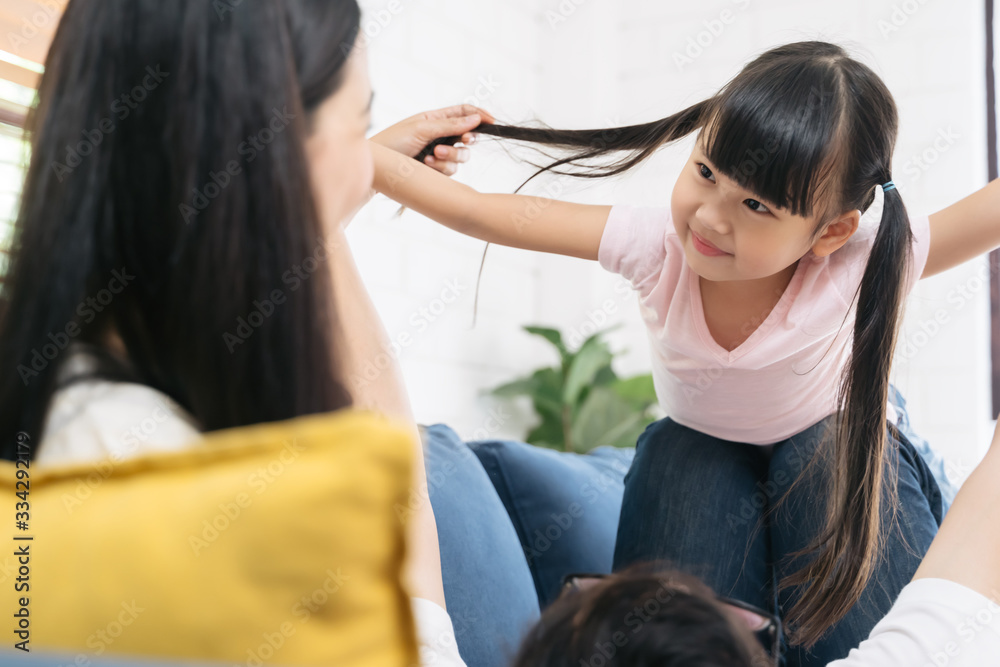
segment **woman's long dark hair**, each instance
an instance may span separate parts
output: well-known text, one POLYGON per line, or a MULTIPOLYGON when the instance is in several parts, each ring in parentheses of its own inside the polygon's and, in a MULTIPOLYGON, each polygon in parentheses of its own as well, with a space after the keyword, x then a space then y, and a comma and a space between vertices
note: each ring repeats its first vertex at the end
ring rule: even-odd
MULTIPOLYGON (((898 122, 895 102, 885 85, 871 69, 851 58, 840 46, 823 42, 800 42, 773 48, 751 62, 715 96, 659 121, 611 129, 569 131, 481 124, 475 132, 570 150, 570 154, 535 173, 552 172, 592 178, 616 175, 640 164, 662 145, 702 129, 708 156, 717 169, 746 189, 793 214, 818 217, 816 236, 831 219, 847 210, 867 211, 879 186, 889 181, 898 122)), ((785 616, 794 643, 811 646, 856 603, 872 575, 882 537, 881 504, 887 500, 895 508, 896 496, 893 470, 889 463, 886 414, 890 367, 904 300, 904 282, 910 259, 912 237, 908 216, 898 189, 885 194, 882 216, 858 291, 852 355, 838 391, 841 411, 833 450, 827 454, 832 465, 826 525, 807 552, 816 557, 780 585, 797 588, 797 601, 785 616)))
POLYGON ((0 456, 13 459, 19 431, 38 442, 57 372, 71 342, 100 347, 112 326, 127 348, 127 364, 102 354, 110 376, 146 384, 168 394, 191 413, 205 431, 340 409, 351 404, 333 353, 338 328, 328 273, 318 268, 326 258, 323 229, 313 199, 304 144, 315 108, 342 85, 345 64, 359 32, 360 12, 355 0, 261 0, 233 3, 186 0, 71 0, 57 29, 27 128, 31 151, 0 308, 0 456))

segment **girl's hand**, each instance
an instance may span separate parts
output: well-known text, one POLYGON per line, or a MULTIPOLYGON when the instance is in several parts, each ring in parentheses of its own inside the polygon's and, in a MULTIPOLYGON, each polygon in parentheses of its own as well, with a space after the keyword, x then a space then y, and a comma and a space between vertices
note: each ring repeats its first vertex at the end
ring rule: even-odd
MULTIPOLYGON (((427 145, 437 139, 450 136, 461 136, 462 143, 469 145, 475 142, 475 135, 471 131, 482 122, 493 123, 496 119, 488 112, 473 105, 463 104, 418 114, 397 123, 372 137, 371 141, 387 147, 412 158, 420 154, 427 145)), ((440 145, 435 148, 433 156, 429 156, 423 161, 427 165, 448 176, 456 174, 459 163, 468 161, 470 152, 468 148, 462 147, 440 145)))

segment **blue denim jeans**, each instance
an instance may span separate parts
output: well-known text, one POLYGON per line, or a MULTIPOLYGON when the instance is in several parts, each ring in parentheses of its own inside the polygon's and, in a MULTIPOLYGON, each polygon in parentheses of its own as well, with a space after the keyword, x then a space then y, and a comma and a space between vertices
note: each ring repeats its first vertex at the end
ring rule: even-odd
MULTIPOLYGON (((776 592, 775 582, 800 569, 808 557, 793 559, 789 555, 806 548, 824 522, 825 502, 819 484, 828 471, 821 466, 806 467, 817 447, 829 445, 835 417, 831 417, 768 449, 711 437, 666 418, 650 425, 638 439, 636 456, 627 476, 613 564, 616 571, 636 562, 664 560, 679 569, 700 577, 720 595, 733 597, 781 615, 799 598, 797 588, 776 592), (792 487, 801 472, 804 478, 792 487), (778 508, 765 516, 774 503, 778 508)), ((786 648, 786 664, 792 667, 820 667, 845 656, 870 634, 871 629, 888 611, 902 588, 910 581, 939 527, 942 515, 940 491, 930 470, 906 437, 890 438, 886 456, 897 466, 898 513, 893 523, 888 503, 884 503, 883 524, 887 538, 879 565, 861 599, 810 651, 794 646, 786 648)))
POLYGON ((445 598, 455 631, 455 639, 461 656, 469 667, 504 667, 510 663, 525 633, 539 619, 540 611, 535 585, 517 534, 504 506, 477 456, 453 430, 442 424, 421 428, 429 496, 437 525, 445 598))
POLYGON ((906 437, 924 460, 934 476, 942 495, 942 516, 946 515, 957 494, 959 486, 948 477, 948 461, 930 445, 930 443, 915 432, 911 425, 905 399, 895 386, 889 385, 889 399, 898 414, 898 428, 906 437))

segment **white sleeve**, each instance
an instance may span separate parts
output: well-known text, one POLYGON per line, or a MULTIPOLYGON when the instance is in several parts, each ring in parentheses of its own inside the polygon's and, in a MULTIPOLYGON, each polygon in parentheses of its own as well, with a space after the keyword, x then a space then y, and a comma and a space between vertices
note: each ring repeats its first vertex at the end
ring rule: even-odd
POLYGON ((952 581, 928 578, 915 580, 906 586, 885 618, 876 625, 868 639, 850 653, 847 658, 830 663, 827 667, 979 667, 1000 666, 1000 592, 993 592, 992 599, 952 581))
POLYGON ((447 611, 435 602, 420 597, 410 597, 411 607, 413 613, 420 656, 421 667, 467 667, 458 650, 453 623, 447 611))

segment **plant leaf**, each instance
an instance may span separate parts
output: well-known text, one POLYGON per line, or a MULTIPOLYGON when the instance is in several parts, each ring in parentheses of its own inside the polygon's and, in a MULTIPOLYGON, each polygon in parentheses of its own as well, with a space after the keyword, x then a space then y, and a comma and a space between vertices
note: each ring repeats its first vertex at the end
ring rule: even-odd
POLYGON ((508 398, 524 395, 533 395, 536 383, 533 377, 527 377, 518 379, 502 385, 492 388, 489 393, 496 396, 508 398))
POLYGON ((652 405, 656 404, 658 400, 655 391, 652 374, 643 374, 621 379, 611 384, 611 388, 621 397, 627 401, 634 409, 643 412, 652 405))
POLYGON ((603 340, 593 337, 584 343, 574 357, 568 370, 562 398, 564 403, 574 407, 584 387, 593 383, 595 377, 602 368, 609 365, 612 359, 612 354, 603 340))
POLYGON ((496 387, 489 392, 500 397, 529 396, 540 421, 524 438, 528 443, 565 451, 571 441, 573 451, 586 452, 600 445, 633 446, 645 427, 653 421, 649 408, 657 402, 651 374, 619 378, 610 365, 614 356, 603 336, 621 325, 617 325, 594 333, 571 353, 558 330, 539 326, 524 326, 525 332, 545 338, 560 352, 560 367, 540 368, 530 375, 496 387))
POLYGON ((618 375, 614 372, 609 362, 609 364, 601 368, 595 375, 593 382, 594 385, 602 386, 607 385, 612 385, 619 381, 618 375))
POLYGON ((543 337, 559 350, 561 357, 564 357, 569 353, 563 341, 561 333, 555 329, 533 325, 523 326, 523 328, 526 332, 543 337))
POLYGON ((513 381, 493 388, 489 393, 499 397, 508 398, 520 396, 528 396, 536 403, 544 406, 549 410, 561 414, 562 406, 561 400, 562 380, 561 372, 556 367, 537 369, 531 376, 513 381))
POLYGON ((602 339, 605 334, 616 330, 622 327, 623 323, 619 323, 605 329, 597 331, 581 343, 580 348, 581 349, 589 343, 598 339, 602 339))
POLYGON ((564 449, 565 437, 561 420, 551 416, 543 416, 541 423, 531 429, 524 440, 531 444, 538 446, 560 450, 564 449))
POLYGON ((639 435, 648 423, 652 421, 641 412, 637 412, 627 401, 607 387, 592 387, 571 428, 571 433, 575 451, 586 452, 598 446, 609 445, 620 447, 634 446, 639 435))
POLYGON ((563 384, 561 371, 552 367, 537 370, 532 376, 534 385, 532 397, 536 407, 540 412, 544 410, 557 416, 562 414, 563 405, 561 400, 563 384))
POLYGON ((611 442, 607 443, 613 446, 622 448, 631 447, 635 447, 639 438, 649 424, 655 420, 648 418, 640 418, 631 426, 625 425, 616 432, 611 442))

